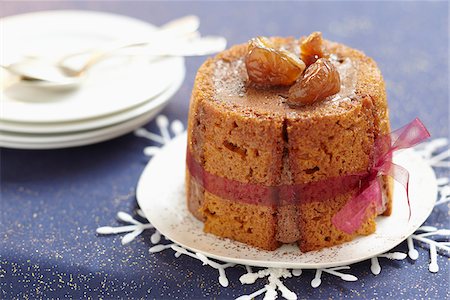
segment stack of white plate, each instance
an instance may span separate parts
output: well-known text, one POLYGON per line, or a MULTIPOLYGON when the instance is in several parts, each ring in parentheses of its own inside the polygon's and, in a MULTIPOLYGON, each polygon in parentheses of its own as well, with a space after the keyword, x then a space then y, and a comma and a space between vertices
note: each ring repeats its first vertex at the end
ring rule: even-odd
MULTIPOLYGON (((13 75, 1 70, 0 113, 0 146, 21 149, 50 149, 85 145, 110 139, 127 133, 149 122, 165 105, 180 87, 185 75, 184 62, 183 58, 175 57, 154 60, 142 56, 118 56, 100 63, 91 69, 87 78, 79 88, 71 90, 49 90, 18 84, 9 84, 13 75)), ((27 14, 1 19, 2 37, 2 63, 15 56, 32 54, 41 57, 58 57, 99 46, 106 43, 127 38, 137 39, 154 30, 155 27, 144 22, 123 16, 94 12, 68 11, 56 11, 27 14)))

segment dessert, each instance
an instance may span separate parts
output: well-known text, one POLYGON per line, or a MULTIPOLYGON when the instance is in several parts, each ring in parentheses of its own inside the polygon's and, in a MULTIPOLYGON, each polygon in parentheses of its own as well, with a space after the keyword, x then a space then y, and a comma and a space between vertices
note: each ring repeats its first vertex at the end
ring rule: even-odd
POLYGON ((267 250, 274 250, 284 243, 297 243, 302 252, 320 249, 352 240, 355 236, 373 233, 376 227, 375 218, 378 214, 390 215, 392 205, 392 179, 380 175, 383 198, 381 205, 371 205, 363 211, 361 222, 354 230, 346 231, 337 227, 333 219, 344 206, 359 193, 376 161, 376 142, 389 135, 390 129, 385 89, 382 76, 374 61, 361 52, 341 44, 322 39, 320 33, 314 33, 308 37, 299 40, 292 38, 255 39, 246 44, 236 45, 205 62, 198 71, 193 89, 189 112, 186 186, 188 210, 204 223, 204 231, 267 250))

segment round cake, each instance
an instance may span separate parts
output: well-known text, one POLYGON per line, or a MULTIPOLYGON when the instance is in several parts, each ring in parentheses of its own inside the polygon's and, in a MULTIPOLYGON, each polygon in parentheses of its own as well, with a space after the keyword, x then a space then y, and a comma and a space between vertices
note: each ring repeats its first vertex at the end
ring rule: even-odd
MULTIPOLYGON (((245 59, 249 53, 248 44, 236 45, 205 62, 198 71, 193 89, 188 120, 188 139, 186 181, 187 204, 190 211, 195 217, 204 222, 204 231, 268 250, 274 250, 284 243, 297 242, 302 252, 333 246, 350 240, 359 235, 366 235, 374 232, 376 227, 375 219, 378 214, 390 215, 392 204, 392 182, 382 176, 383 206, 369 212, 358 229, 350 233, 342 231, 333 224, 332 219, 360 190, 362 177, 367 175, 373 166, 375 157, 375 142, 379 137, 388 135, 390 130, 387 102, 383 78, 375 62, 363 53, 341 44, 323 40, 323 50, 340 75, 340 91, 336 94, 307 105, 291 105, 289 97, 290 87, 281 85, 261 86, 250 81, 245 59)), ((302 39, 286 38, 271 38, 271 43, 301 58, 300 47, 302 39)))

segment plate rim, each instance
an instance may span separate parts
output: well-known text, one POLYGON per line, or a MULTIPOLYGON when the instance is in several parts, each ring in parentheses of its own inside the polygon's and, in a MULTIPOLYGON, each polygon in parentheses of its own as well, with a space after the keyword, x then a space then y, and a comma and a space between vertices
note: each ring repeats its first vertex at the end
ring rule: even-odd
MULTIPOLYGON (((151 224, 171 241, 189 250, 203 254, 208 257, 222 261, 245 265, 260 267, 287 268, 302 268, 306 269, 323 268, 327 268, 354 264, 371 258, 386 252, 399 245, 420 227, 426 220, 431 213, 433 209, 436 197, 431 197, 434 199, 430 206, 425 218, 416 228, 409 226, 407 232, 402 232, 401 237, 397 240, 393 246, 385 247, 362 257, 358 258, 343 260, 327 263, 304 263, 280 261, 282 262, 265 261, 232 257, 226 257, 209 252, 170 239, 170 237, 165 235, 165 229, 158 228, 160 224, 151 224)), ((171 140, 168 144, 164 145, 158 153, 151 159, 142 172, 137 185, 136 192, 136 196, 138 204, 143 211, 149 222, 151 222, 151 217, 149 218, 142 194, 143 194, 143 188, 146 175, 152 167, 154 161, 164 150, 177 140, 186 139, 186 132, 171 140)), ((233 243, 241 243, 202 232, 201 233, 212 237, 218 240, 227 240, 233 243)), ((430 170, 431 180, 435 183, 436 177, 434 170, 428 165, 425 166, 430 170)), ((424 161, 418 154, 410 149, 403 151, 410 153, 418 158, 419 160, 424 161)), ((345 247, 346 243, 325 249, 340 248, 345 247)), ((372 235, 356 237, 353 241, 361 240, 372 235)), ((437 186, 433 185, 433 195, 437 197, 437 186)), ((270 253, 272 251, 261 250, 253 247, 254 251, 262 251, 270 253)), ((288 245, 284 245, 275 251, 279 250, 288 245)), ((201 225, 201 221, 194 219, 201 225)), ((380 218, 389 218, 380 216, 380 218)), ((320 253, 320 250, 314 252, 320 253)), ((191 214, 190 217, 194 218, 191 214)))

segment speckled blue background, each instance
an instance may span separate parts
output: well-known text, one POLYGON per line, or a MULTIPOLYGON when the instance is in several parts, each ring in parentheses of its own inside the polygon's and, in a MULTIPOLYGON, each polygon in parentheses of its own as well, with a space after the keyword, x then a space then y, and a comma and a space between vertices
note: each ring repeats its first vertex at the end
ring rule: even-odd
MULTIPOLYGON (((266 281, 262 279, 252 286, 241 286, 238 279, 245 270, 236 268, 226 270, 231 284, 228 288, 221 287, 217 280, 217 271, 201 265, 199 261, 187 257, 175 258, 172 251, 151 254, 147 251, 150 245, 148 232, 127 246, 121 246, 119 236, 98 237, 94 230, 101 225, 115 225, 115 214, 120 210, 131 212, 135 207, 135 185, 147 161, 141 150, 152 142, 130 135, 96 145, 62 150, 42 151, 26 151, 1 149, 0 250, 0 298, 72 297, 135 298, 141 297, 190 299, 199 298, 231 298, 250 293, 262 287, 266 281)), ((62 1, 57 3, 45 2, 4 2, 0 2, 0 16, 47 9, 88 9, 124 14, 158 24, 186 14, 198 14, 202 19, 202 33, 224 35, 231 44, 243 42, 256 35, 303 35, 315 30, 321 30, 326 38, 342 42, 362 50, 377 61, 386 79, 393 129, 398 127, 419 116, 435 137, 449 137, 448 46, 449 6, 447 2, 321 2, 317 3, 303 2, 214 2, 86 2, 62 1)), ((314 273, 306 270, 301 277, 288 279, 284 282, 301 298, 417 298, 440 299, 449 298, 450 265, 448 256, 438 256, 440 272, 434 275, 428 271, 428 251, 421 248, 418 261, 381 261, 382 273, 377 276, 371 275, 369 262, 354 264, 350 272, 360 279, 355 282, 345 282, 335 277, 323 275, 321 287, 314 289, 310 287, 314 273)), ((187 59, 187 77, 182 87, 164 111, 170 118, 186 121, 189 98, 196 70, 204 58, 187 59)), ((442 228, 450 228, 448 205, 442 205, 433 212, 427 223, 442 228)), ((152 131, 157 131, 153 122, 145 126, 152 131)), ((402 244, 396 250, 406 251, 406 245, 402 244)), ((450 173, 441 171, 439 175, 448 177, 450 173)))

